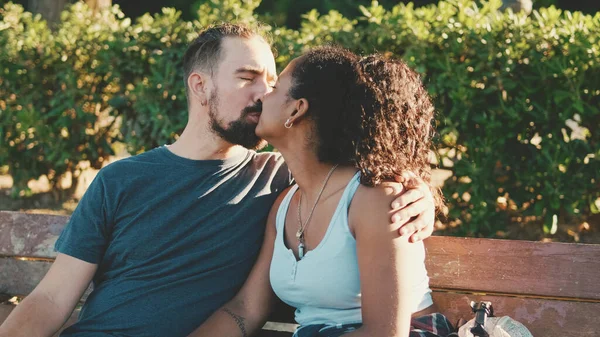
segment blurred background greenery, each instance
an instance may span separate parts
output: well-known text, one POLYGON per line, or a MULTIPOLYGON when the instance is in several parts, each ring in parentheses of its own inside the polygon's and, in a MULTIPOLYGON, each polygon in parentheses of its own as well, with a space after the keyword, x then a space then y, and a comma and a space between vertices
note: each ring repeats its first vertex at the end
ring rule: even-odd
POLYGON ((431 162, 443 175, 443 190, 448 202, 438 225, 445 234, 523 239, 600 242, 600 31, 599 2, 554 0, 534 2, 532 13, 502 10, 502 1, 456 0, 410 3, 331 0, 327 1, 247 0, 145 2, 94 0, 31 0, 5 3, 0 11, 0 142, 0 173, 11 179, 10 187, 4 186, 0 209, 35 209, 40 194, 31 187, 32 180, 46 179, 53 201, 71 200, 80 177, 89 167, 98 169, 114 158, 115 151, 135 154, 175 140, 185 124, 187 115, 180 60, 188 42, 205 26, 218 21, 266 22, 265 30, 273 38, 279 70, 309 47, 334 42, 359 53, 378 52, 403 59, 420 72, 437 108, 438 149, 431 162), (64 178, 69 176, 74 183, 65 187, 64 178), (562 10, 556 6, 583 11, 562 10))
MULTIPOLYGON (((369 0, 263 0, 257 8, 256 13, 270 18, 270 24, 296 29, 300 27, 302 15, 314 9, 321 13, 326 13, 332 10, 338 11, 347 18, 356 18, 362 14, 358 9, 360 5, 368 6, 372 1, 369 0)), ((131 18, 137 18, 147 13, 154 14, 160 13, 163 7, 174 8, 182 12, 182 19, 190 21, 197 18, 197 11, 201 4, 209 2, 212 0, 145 0, 142 5, 139 1, 125 0, 112 0, 112 4, 119 5, 124 14, 131 18)), ((600 10, 600 1, 594 0, 533 0, 533 8, 539 8, 553 5, 558 8, 571 11, 580 11, 587 14, 592 14, 600 10)), ((438 3, 439 0, 416 0, 412 1, 406 0, 382 0, 378 3, 388 10, 399 3, 414 3, 415 7, 438 3)), ((26 10, 31 10, 39 0, 18 0, 11 2, 23 5, 26 10)), ((40 1, 65 2, 73 2, 77 0, 42 0, 40 1)), ((10 1, 0 0, 0 6, 10 1)), ((518 0, 508 0, 509 4, 518 0)))

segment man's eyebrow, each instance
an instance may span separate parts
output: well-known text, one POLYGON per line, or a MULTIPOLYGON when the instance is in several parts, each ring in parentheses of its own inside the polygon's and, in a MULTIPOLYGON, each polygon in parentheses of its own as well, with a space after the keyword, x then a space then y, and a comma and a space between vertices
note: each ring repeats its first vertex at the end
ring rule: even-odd
POLYGON ((259 75, 262 74, 262 70, 258 68, 247 66, 246 66, 236 69, 235 73, 237 74, 242 73, 251 73, 255 75, 259 75))
MULTIPOLYGON (((249 66, 245 66, 240 68, 236 69, 235 73, 237 74, 244 73, 250 73, 254 75, 262 75, 264 71, 259 68, 257 68, 249 66)), ((267 80, 270 82, 275 82, 277 79, 277 75, 268 73, 267 76, 267 80)))

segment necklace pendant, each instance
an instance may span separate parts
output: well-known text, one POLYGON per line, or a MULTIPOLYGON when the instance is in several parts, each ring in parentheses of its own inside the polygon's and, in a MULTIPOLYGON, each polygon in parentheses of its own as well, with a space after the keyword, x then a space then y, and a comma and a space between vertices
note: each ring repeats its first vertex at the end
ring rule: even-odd
POLYGON ((299 241, 301 238, 303 233, 302 232, 300 227, 296 233, 296 237, 299 241))
POLYGON ((304 256, 304 251, 305 245, 303 243, 299 243, 298 246, 298 254, 300 259, 302 259, 304 256))

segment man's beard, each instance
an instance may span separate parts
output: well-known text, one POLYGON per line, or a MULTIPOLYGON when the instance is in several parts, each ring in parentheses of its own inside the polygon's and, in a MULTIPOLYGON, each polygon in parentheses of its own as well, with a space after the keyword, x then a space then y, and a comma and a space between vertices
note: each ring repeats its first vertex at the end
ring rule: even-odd
POLYGON ((246 117, 249 113, 262 111, 262 102, 259 101, 252 106, 247 107, 242 110, 240 118, 229 123, 227 128, 224 127, 222 122, 218 119, 217 115, 219 99, 218 98, 218 88, 211 95, 208 102, 209 108, 210 126, 213 131, 223 139, 230 143, 240 145, 248 149, 252 149, 254 150, 264 148, 268 143, 258 137, 255 132, 256 124, 250 123, 246 120, 246 117))

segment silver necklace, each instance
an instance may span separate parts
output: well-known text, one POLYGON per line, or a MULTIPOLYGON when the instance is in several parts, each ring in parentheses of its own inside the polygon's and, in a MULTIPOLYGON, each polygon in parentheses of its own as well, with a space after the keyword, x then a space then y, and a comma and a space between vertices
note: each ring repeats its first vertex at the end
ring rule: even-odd
POLYGON ((321 189, 318 195, 305 223, 303 225, 301 218, 301 205, 303 193, 300 190, 300 198, 298 204, 298 223, 299 227, 296 233, 296 237, 298 241, 298 255, 301 260, 304 256, 305 242, 304 237, 304 233, 312 217, 316 207, 323 193, 328 181, 337 167, 339 167, 337 163, 329 172, 324 181, 321 189))

